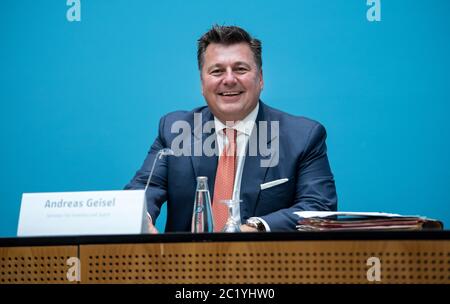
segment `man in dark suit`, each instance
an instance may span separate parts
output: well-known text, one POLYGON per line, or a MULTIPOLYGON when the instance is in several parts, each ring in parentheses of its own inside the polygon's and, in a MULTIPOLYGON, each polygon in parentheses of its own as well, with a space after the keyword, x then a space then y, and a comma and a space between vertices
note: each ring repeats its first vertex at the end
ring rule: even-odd
POLYGON ((160 119, 159 133, 142 166, 125 189, 144 189, 154 158, 160 149, 169 148, 175 151, 175 155, 161 159, 155 168, 147 194, 149 217, 154 221, 159 214, 162 204, 167 201, 167 213, 166 232, 190 231, 197 176, 207 176, 211 193, 216 231, 220 231, 224 224, 224 205, 217 202, 224 199, 237 199, 241 200, 236 216, 241 223, 241 231, 294 231, 298 217, 292 212, 306 210, 337 210, 337 199, 334 180, 326 153, 326 131, 322 125, 307 118, 294 116, 269 107, 259 100, 264 83, 262 71, 261 42, 251 36, 241 28, 233 26, 215 26, 198 40, 198 61, 202 85, 202 93, 208 105, 189 111, 179 111, 168 114, 160 119))

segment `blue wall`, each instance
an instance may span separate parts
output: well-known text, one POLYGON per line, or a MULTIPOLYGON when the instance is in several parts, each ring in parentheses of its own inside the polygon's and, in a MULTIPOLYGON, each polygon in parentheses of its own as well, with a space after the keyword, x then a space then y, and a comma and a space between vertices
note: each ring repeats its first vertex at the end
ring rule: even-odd
MULTIPOLYGON (((450 27, 450 0, 381 0, 381 22, 368 22, 366 0, 242 1, 171 1, 81 0, 81 22, 68 22, 66 0, 50 1, 2 0, 0 12, 0 139, 1 143, 0 178, 0 236, 15 236, 22 192, 31 192, 122 189, 141 164, 156 133, 159 117, 169 111, 192 108, 204 104, 196 63, 196 39, 214 23, 240 25, 262 40, 265 84, 262 100, 274 107, 321 121, 328 130, 329 156, 336 180, 341 210, 394 212, 423 215, 444 220, 450 226, 450 209, 447 191, 450 187, 449 115, 450 27)), ((162 230, 163 215, 157 223, 162 230)))

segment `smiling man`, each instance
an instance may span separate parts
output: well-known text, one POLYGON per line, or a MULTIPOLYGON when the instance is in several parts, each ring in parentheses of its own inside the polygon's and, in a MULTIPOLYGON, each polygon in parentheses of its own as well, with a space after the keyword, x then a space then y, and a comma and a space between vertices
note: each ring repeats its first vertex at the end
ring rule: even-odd
MULTIPOLYGON (((211 194, 215 231, 222 231, 227 217, 226 206, 218 202, 225 199, 240 199, 240 205, 232 216, 241 224, 241 231, 288 231, 296 229, 297 217, 292 212, 306 210, 337 210, 337 199, 334 180, 328 161, 325 142, 326 134, 324 127, 319 123, 304 117, 290 115, 265 105, 259 98, 264 85, 262 68, 261 41, 250 36, 244 29, 234 26, 214 26, 199 39, 197 56, 203 95, 208 105, 189 111, 177 111, 162 117, 159 126, 159 133, 142 166, 125 189, 144 189, 153 161, 162 148, 175 148, 191 152, 191 147, 200 146, 209 138, 213 139, 211 148, 218 152, 213 155, 206 153, 179 154, 161 159, 154 172, 147 195, 149 217, 154 222, 163 203, 167 201, 167 213, 166 232, 190 231, 197 176, 207 176, 211 194), (181 134, 175 133, 180 122, 193 131, 181 134), (179 147, 179 136, 183 137, 183 147, 179 147)), ((156 232, 155 226, 151 225, 151 231, 156 232)))

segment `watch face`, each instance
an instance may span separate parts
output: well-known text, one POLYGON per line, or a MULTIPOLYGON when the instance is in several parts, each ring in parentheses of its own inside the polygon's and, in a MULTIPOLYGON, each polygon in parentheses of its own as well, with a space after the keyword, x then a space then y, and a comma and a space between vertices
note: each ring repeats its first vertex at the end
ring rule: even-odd
POLYGON ((265 231, 265 228, 262 222, 258 222, 258 223, 257 227, 258 231, 265 231))
POLYGON ((265 228, 262 222, 256 219, 248 219, 247 222, 248 225, 255 228, 259 231, 265 231, 265 228))
POLYGON ((257 228, 257 224, 252 220, 247 220, 246 223, 247 225, 252 227, 257 228))

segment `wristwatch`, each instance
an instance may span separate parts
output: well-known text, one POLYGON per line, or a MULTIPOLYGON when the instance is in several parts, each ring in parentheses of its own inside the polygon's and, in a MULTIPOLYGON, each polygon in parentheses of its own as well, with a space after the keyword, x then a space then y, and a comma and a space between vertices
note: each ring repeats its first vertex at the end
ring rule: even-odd
POLYGON ((264 225, 262 221, 255 217, 250 217, 252 218, 247 219, 246 224, 247 225, 249 226, 257 229, 257 231, 261 232, 265 232, 266 230, 264 225))

